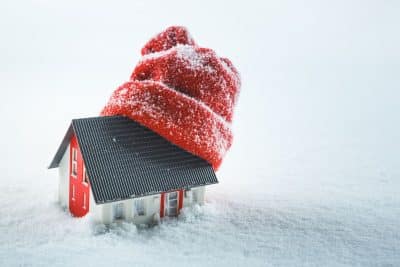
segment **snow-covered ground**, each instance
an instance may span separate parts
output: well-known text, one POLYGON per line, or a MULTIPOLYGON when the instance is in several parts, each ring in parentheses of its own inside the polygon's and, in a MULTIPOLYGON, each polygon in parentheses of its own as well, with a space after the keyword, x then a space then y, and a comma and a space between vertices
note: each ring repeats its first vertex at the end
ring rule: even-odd
POLYGON ((400 36, 398 32, 400 4, 394 1, 231 1, 227 4, 204 1, 193 3, 173 1, 131 1, 122 3, 70 1, 63 3, 42 0, 38 1, 4 1, 0 3, 0 88, 1 94, 0 117, 0 266, 135 266, 400 266, 400 260, 400 90, 400 36), (128 78, 139 57, 139 49, 151 36, 172 24, 186 25, 200 45, 213 48, 220 54, 229 57, 242 73, 243 85, 234 123, 235 143, 218 174, 220 184, 208 188, 206 205, 185 211, 177 220, 169 220, 154 228, 137 228, 130 224, 115 225, 108 229, 90 224, 90 218, 73 219, 56 204, 57 172, 46 169, 71 119, 97 115, 114 89, 128 78))

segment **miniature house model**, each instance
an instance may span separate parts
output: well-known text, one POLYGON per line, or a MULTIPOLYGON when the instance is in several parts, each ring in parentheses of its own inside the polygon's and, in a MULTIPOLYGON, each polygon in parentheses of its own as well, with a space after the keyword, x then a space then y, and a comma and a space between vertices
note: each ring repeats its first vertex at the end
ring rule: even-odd
POLYGON ((73 120, 49 167, 59 169, 59 202, 70 211, 73 216, 81 217, 91 213, 96 221, 107 224, 111 223, 117 220, 128 220, 138 224, 150 224, 156 222, 164 216, 177 216, 182 208, 197 203, 202 204, 204 200, 205 186, 218 182, 213 169, 208 162, 176 146, 149 129, 128 118, 119 116, 77 119, 73 120))

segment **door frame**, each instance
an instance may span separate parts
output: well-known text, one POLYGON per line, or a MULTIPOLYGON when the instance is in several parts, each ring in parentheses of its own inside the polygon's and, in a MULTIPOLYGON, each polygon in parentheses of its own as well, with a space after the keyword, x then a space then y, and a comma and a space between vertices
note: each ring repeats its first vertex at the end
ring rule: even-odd
MULTIPOLYGON (((177 215, 178 216, 183 206, 183 202, 184 190, 182 189, 177 189, 179 190, 174 190, 166 192, 161 193, 160 206, 160 217, 166 217, 164 216, 170 217, 166 211, 168 206, 167 203, 168 194, 174 192, 178 193, 177 194, 177 208, 176 217, 177 215)), ((171 216, 171 217, 175 217, 176 216, 171 216)))

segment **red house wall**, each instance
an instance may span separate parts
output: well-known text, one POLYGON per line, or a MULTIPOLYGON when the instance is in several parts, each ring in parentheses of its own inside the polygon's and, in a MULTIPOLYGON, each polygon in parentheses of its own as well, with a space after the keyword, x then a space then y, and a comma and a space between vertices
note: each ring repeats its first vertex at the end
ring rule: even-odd
POLYGON ((88 213, 89 209, 89 201, 90 187, 89 182, 84 184, 84 164, 82 156, 77 140, 75 135, 71 138, 70 147, 70 155, 69 178, 70 182, 69 191, 69 207, 70 211, 73 216, 80 217, 84 216, 88 213), (73 175, 73 167, 74 161, 73 156, 73 151, 75 148, 77 152, 76 157, 76 175, 73 175))

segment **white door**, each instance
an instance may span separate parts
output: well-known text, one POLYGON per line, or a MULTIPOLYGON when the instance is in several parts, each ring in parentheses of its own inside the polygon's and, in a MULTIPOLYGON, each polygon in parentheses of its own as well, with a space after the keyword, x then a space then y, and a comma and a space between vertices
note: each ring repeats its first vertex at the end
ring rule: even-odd
POLYGON ((178 214, 178 192, 176 191, 174 192, 166 193, 165 196, 165 213, 164 211, 165 216, 177 216, 178 214))

